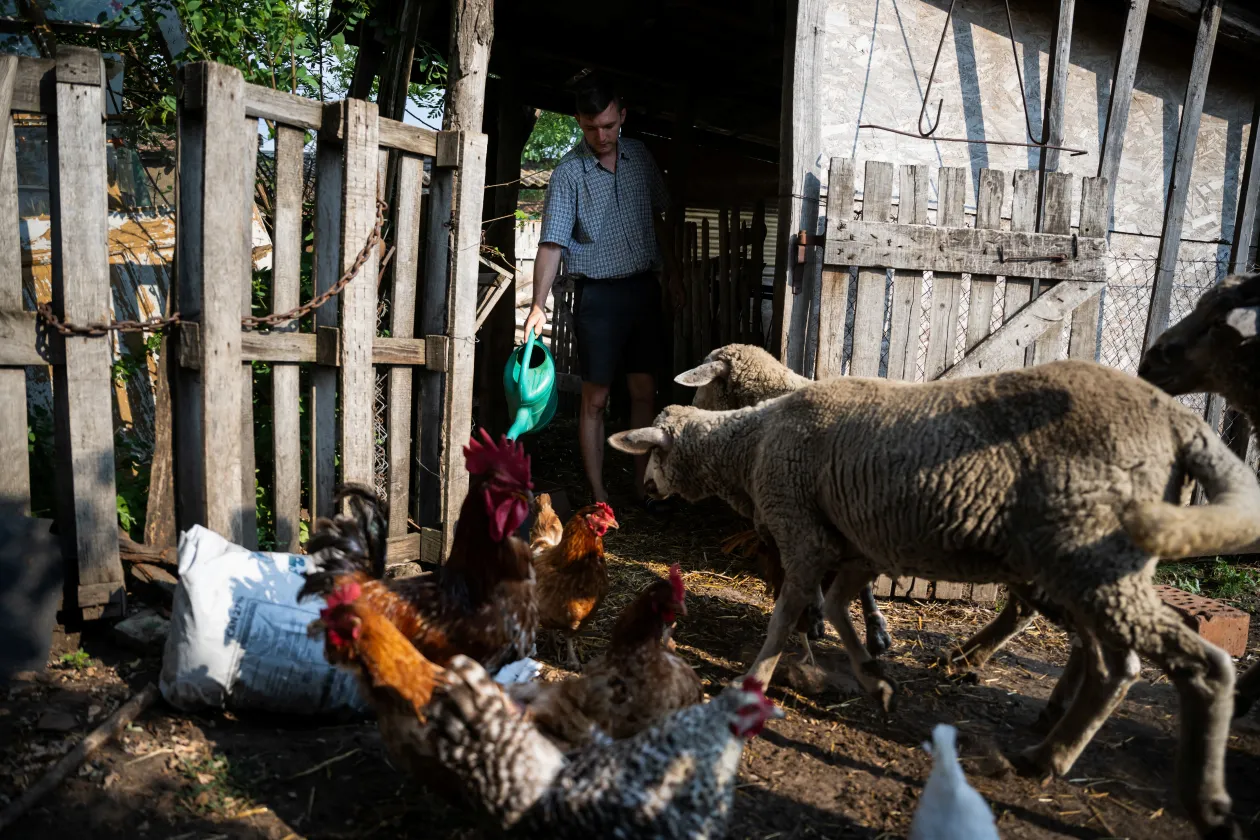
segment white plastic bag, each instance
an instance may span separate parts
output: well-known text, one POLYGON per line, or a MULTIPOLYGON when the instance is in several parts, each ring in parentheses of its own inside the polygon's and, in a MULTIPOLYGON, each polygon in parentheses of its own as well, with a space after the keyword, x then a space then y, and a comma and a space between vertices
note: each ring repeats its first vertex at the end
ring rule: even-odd
POLYGON ((367 711, 353 675, 329 665, 324 657, 322 640, 308 638, 307 627, 323 606, 322 600, 295 601, 311 559, 303 555, 248 550, 199 525, 181 534, 179 544, 179 583, 175 595, 159 684, 163 697, 173 706, 186 711, 227 708, 290 714, 357 714, 367 711))

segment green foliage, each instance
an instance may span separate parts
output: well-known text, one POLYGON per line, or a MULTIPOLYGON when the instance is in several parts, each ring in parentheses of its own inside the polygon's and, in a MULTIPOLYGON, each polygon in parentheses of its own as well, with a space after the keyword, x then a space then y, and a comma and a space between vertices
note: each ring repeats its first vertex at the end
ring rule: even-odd
POLYGON ((91 662, 91 657, 84 649, 80 648, 72 652, 65 653, 60 657, 59 662, 63 667, 69 668, 75 670, 82 670, 90 666, 91 662))
POLYGON ((1217 557, 1209 561, 1190 561, 1161 564, 1156 570, 1156 582, 1173 586, 1193 594, 1199 594, 1236 604, 1245 608, 1253 608, 1260 597, 1260 570, 1254 566, 1241 563, 1232 558, 1217 557))
POLYGON ((581 139, 581 131, 574 116, 545 111, 539 113, 533 130, 523 149, 522 160, 550 167, 581 139))

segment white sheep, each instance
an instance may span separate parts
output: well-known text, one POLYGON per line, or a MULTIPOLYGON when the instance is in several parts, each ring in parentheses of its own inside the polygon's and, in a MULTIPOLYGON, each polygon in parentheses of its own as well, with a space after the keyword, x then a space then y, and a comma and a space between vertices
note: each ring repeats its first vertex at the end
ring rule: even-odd
POLYGON ((1157 558, 1241 547, 1260 538, 1260 485, 1247 467, 1196 414, 1147 382, 1090 362, 1059 361, 1040 366, 944 382, 912 383, 845 377, 819 382, 750 408, 724 412, 670 405, 646 428, 617 433, 609 442, 619 450, 649 456, 644 488, 655 497, 722 498, 773 536, 782 554, 785 582, 751 674, 768 684, 791 629, 829 566, 837 575, 826 597, 826 614, 840 633, 860 684, 887 707, 894 688, 861 645, 846 605, 878 573, 1029 587, 1038 593, 1034 604, 1059 607, 1099 656, 1085 658, 1086 675, 1067 709, 1042 742, 1021 755, 1024 768, 1063 776, 1138 676, 1140 654, 1149 658, 1177 685, 1183 706, 1178 794, 1201 833, 1237 830, 1224 782, 1224 755, 1233 702, 1234 667, 1226 652, 1202 639, 1158 598, 1152 583, 1157 558), (1212 504, 1187 508, 1170 504, 1187 473, 1203 484, 1212 504))
MULTIPOLYGON (((681 385, 697 388, 691 404, 707 410, 722 411, 752 406, 798 389, 815 381, 793 372, 761 347, 744 344, 729 344, 711 351, 700 366, 676 375, 675 381, 681 385)), ((887 623, 876 602, 872 587, 868 584, 861 590, 860 599, 865 625, 867 650, 875 658, 890 649, 892 641, 887 631, 887 623)), ((759 534, 767 549, 763 555, 767 576, 771 580, 780 577, 778 552, 774 549, 773 540, 768 534, 759 534)), ((811 609, 818 609, 821 622, 822 592, 818 591, 811 609)), ((810 658, 807 634, 802 641, 810 658)))
MULTIPOLYGON (((710 410, 721 411, 747 407, 788 393, 815 382, 792 371, 761 347, 744 344, 729 344, 712 350, 700 365, 676 376, 676 383, 697 388, 691 405, 710 410)), ((982 667, 1001 648, 1030 624, 1037 612, 1026 600, 1012 591, 1000 614, 964 642, 943 653, 939 664, 953 672, 982 667)), ((866 646, 871 655, 877 657, 891 645, 886 622, 875 601, 872 587, 868 583, 860 594, 866 630, 866 646)), ((768 552, 768 562, 777 561, 776 553, 768 552)))
MULTIPOLYGON (((1231 275, 1201 296, 1193 311, 1162 333, 1144 355, 1137 374, 1173 395, 1201 392, 1219 393, 1248 418, 1253 435, 1260 432, 1260 274, 1231 275)), ((1238 678, 1235 715, 1244 715, 1260 696, 1260 666, 1259 662, 1238 678)), ((1260 546, 1247 546, 1242 553, 1260 552, 1260 546)))

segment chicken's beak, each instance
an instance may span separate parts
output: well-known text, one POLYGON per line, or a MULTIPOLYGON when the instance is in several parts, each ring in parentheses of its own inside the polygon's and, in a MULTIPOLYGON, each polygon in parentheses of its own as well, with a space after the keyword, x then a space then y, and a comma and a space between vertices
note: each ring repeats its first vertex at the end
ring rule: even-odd
POLYGON ((614 519, 610 519, 607 524, 607 527, 613 529, 619 529, 619 523, 614 519))

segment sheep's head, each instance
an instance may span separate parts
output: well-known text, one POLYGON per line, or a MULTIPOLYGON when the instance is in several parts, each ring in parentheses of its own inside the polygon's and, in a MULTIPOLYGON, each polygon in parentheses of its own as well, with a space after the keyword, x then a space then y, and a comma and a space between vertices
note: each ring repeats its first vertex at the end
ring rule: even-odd
POLYGON ((679 384, 697 388, 692 405, 706 410, 721 411, 747 407, 766 399, 779 396, 794 389, 796 376, 764 349, 755 345, 729 344, 711 351, 700 365, 677 375, 674 380, 679 384))
POLYGON ((725 354, 728 348, 723 347, 712 351, 699 366, 681 373, 674 378, 676 383, 697 389, 691 405, 708 410, 724 410, 735 407, 731 402, 729 391, 731 364, 725 354))
POLYGON ((652 426, 616 433, 608 438, 609 444, 620 451, 631 454, 648 456, 648 462, 644 476, 644 490, 652 498, 662 499, 677 495, 693 502, 709 494, 696 492, 697 465, 695 458, 679 458, 678 445, 688 425, 711 413, 688 406, 669 406, 658 415, 652 426))
POLYGON ((1239 388, 1250 388, 1260 362, 1260 342, 1257 331, 1260 320, 1260 274, 1232 275, 1202 295, 1193 311, 1162 333, 1145 354, 1139 366, 1138 375, 1172 395, 1204 391, 1218 393, 1241 405, 1254 401, 1237 398, 1239 388))

